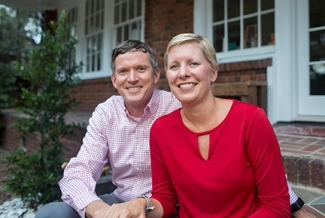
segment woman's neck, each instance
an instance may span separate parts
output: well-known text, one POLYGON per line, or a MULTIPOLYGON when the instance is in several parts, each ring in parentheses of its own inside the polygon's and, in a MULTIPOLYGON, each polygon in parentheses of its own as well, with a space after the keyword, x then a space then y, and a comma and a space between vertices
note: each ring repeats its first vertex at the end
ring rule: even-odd
POLYGON ((187 127, 193 131, 197 132, 201 132, 209 130, 213 128, 217 125, 216 121, 218 116, 218 102, 217 98, 216 98, 212 96, 212 97, 202 104, 195 106, 196 107, 183 105, 183 107, 181 111, 181 114, 183 122, 187 127))

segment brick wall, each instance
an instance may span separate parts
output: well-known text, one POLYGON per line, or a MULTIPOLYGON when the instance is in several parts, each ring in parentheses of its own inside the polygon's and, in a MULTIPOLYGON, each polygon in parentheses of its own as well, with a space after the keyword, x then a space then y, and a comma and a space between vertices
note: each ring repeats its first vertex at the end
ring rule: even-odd
MULTIPOLYGON (((15 121, 17 116, 22 116, 22 114, 12 109, 2 111, 0 118, 2 120, 5 122, 5 127, 0 131, 1 145, 6 149, 11 151, 15 151, 20 148, 24 149, 27 153, 33 153, 39 149, 40 135, 38 132, 27 137, 22 136, 24 135, 10 125, 15 121)), ((69 138, 64 138, 60 140, 66 146, 64 150, 64 156, 66 160, 67 160, 76 155, 80 148, 82 142, 82 138, 84 137, 86 130, 85 128, 80 128, 82 129, 75 130, 73 135, 69 138)))
POLYGON ((113 95, 119 94, 113 86, 110 77, 106 77, 106 78, 83 80, 79 86, 73 90, 72 91, 72 95, 76 100, 80 102, 80 104, 72 109, 75 111, 93 111, 97 105, 99 103, 103 102, 108 98, 113 95))
POLYGON ((221 64, 219 66, 218 77, 216 82, 219 83, 231 83, 236 82, 257 81, 266 81, 266 69, 268 66, 272 66, 272 59, 268 58, 270 59, 257 60, 253 61, 237 62, 233 63, 221 64))
POLYGON ((295 184, 300 184, 304 186, 314 187, 320 189, 325 190, 325 175, 324 160, 316 159, 312 159, 308 157, 303 157, 289 156, 283 155, 282 158, 284 165, 288 178, 289 181, 295 184))
POLYGON ((145 42, 152 47, 156 54, 160 69, 162 73, 164 73, 163 64, 163 59, 166 47, 169 41, 176 35, 182 33, 193 33, 194 29, 193 25, 194 21, 194 0, 146 0, 145 11, 145 42))

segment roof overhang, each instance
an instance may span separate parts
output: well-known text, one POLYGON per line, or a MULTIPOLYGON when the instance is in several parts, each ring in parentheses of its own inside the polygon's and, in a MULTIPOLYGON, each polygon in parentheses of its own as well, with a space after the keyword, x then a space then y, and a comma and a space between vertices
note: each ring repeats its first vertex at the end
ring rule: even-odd
POLYGON ((0 0, 0 4, 15 8, 28 10, 33 11, 56 10, 57 9, 59 4, 63 2, 63 0, 0 0))

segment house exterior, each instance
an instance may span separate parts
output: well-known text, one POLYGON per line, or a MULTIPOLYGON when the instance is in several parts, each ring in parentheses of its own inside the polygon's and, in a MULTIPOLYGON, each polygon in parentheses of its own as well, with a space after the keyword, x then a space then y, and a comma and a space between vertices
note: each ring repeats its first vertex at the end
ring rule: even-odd
MULTIPOLYGON (((189 32, 197 33, 210 39, 216 49, 219 66, 219 73, 215 90, 228 86, 227 96, 241 99, 241 90, 236 94, 230 94, 232 89, 238 89, 239 85, 248 84, 264 84, 267 91, 263 91, 257 104, 265 109, 271 123, 299 121, 314 122, 325 122, 325 15, 323 11, 325 7, 325 0, 10 0, 9 0, 0 0, 0 4, 31 10, 42 11, 46 14, 46 21, 56 19, 60 10, 64 9, 68 11, 68 19, 74 26, 72 30, 79 38, 79 42, 76 48, 76 61, 82 61, 84 65, 83 72, 79 75, 83 82, 73 92, 74 97, 82 103, 72 110, 77 111, 92 112, 97 104, 104 101, 109 97, 117 93, 111 83, 110 53, 118 42, 128 39, 137 39, 145 42, 155 50, 162 74, 157 88, 169 90, 163 67, 163 58, 166 46, 172 37, 180 33, 189 32)), ((17 137, 16 133, 6 132, 10 135, 17 137)), ((70 157, 75 154, 77 150, 72 150, 70 157)), ((80 139, 77 144, 70 146, 78 148, 80 139)))
MULTIPOLYGON (((0 0, 1 4, 33 10, 44 10, 53 19, 59 10, 66 9, 69 13, 68 18, 75 26, 74 30, 80 40, 76 50, 76 60, 84 62, 84 69, 80 76, 83 81, 79 88, 75 90, 75 96, 82 104, 74 110, 85 110, 92 111, 96 105, 116 92, 110 82, 110 53, 116 43, 126 39, 136 39, 146 42, 155 50, 163 74, 163 56, 167 43, 174 35, 185 32, 191 32, 203 35, 212 41, 217 52, 217 56, 220 66, 218 79, 220 83, 242 82, 247 80, 260 81, 266 81, 267 87, 267 113, 271 123, 297 121, 325 122, 325 16, 322 12, 325 8, 325 2, 320 0, 173 0, 33 0, 0 0)), ((159 88, 169 89, 163 75, 159 88)))

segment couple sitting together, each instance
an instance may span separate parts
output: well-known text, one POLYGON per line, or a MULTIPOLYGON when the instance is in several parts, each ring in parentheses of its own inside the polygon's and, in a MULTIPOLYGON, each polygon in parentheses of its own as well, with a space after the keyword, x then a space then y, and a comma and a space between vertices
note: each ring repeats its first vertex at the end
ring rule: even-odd
POLYGON ((303 202, 291 189, 286 179, 279 146, 275 133, 263 109, 251 104, 231 99, 224 99, 213 96, 211 87, 218 77, 218 64, 215 51, 210 41, 200 35, 186 33, 175 36, 169 43, 164 58, 164 67, 171 92, 156 90, 155 85, 159 82, 160 73, 154 51, 147 45, 137 40, 130 40, 119 43, 112 53, 112 82, 120 96, 113 96, 97 106, 91 117, 83 143, 77 156, 71 159, 59 184, 62 192, 62 202, 55 202, 48 204, 39 210, 36 217, 91 217, 95 218, 114 217, 180 217, 185 218, 238 217, 292 217, 313 217, 303 209, 303 202), (95 187, 104 166, 109 160, 112 171, 112 181, 116 188, 113 193, 97 196, 95 187))

